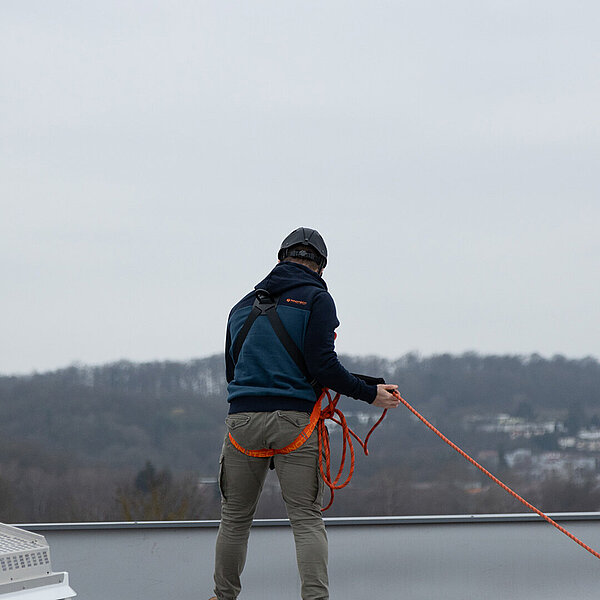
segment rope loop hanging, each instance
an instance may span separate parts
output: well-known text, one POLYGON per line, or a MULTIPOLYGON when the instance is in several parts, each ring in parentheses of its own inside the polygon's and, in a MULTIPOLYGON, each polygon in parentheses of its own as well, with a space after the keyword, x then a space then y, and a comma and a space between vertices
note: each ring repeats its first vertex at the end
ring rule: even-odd
POLYGON ((364 454, 368 455, 367 443, 372 433, 379 425, 385 416, 387 408, 367 434, 364 441, 349 427, 342 411, 336 407, 341 396, 337 392, 332 400, 330 389, 324 391, 328 399, 328 404, 321 411, 317 426, 319 445, 319 469, 324 482, 330 488, 330 502, 321 510, 326 511, 333 503, 335 491, 346 487, 350 482, 354 473, 355 463, 355 453, 352 438, 356 440, 363 450, 364 454), (336 476, 332 480, 331 471, 331 452, 328 432, 325 420, 330 420, 340 426, 342 433, 342 448, 339 468, 336 476), (350 454, 350 467, 346 479, 340 483, 344 470, 346 458, 348 450, 350 454))

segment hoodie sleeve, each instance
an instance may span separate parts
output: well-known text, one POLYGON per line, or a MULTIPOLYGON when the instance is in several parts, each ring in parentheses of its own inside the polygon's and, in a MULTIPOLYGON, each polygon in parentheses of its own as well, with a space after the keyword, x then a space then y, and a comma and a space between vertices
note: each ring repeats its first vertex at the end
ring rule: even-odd
POLYGON ((322 385, 344 395, 372 403, 377 393, 377 385, 368 385, 347 371, 339 361, 335 348, 335 330, 339 325, 334 302, 329 293, 325 292, 317 295, 314 300, 304 340, 304 355, 309 372, 322 385))
POLYGON ((227 383, 229 383, 233 380, 234 376, 235 366, 232 359, 230 354, 231 346, 231 336, 229 328, 229 323, 228 321, 226 335, 225 356, 226 378, 227 383))

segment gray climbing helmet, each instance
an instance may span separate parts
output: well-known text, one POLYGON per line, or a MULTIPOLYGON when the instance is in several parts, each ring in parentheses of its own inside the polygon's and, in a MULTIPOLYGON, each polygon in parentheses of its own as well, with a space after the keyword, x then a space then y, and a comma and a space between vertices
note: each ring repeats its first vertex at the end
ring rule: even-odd
POLYGON ((278 255, 278 260, 283 260, 288 257, 292 257, 303 258, 314 261, 320 268, 324 268, 327 263, 327 248, 321 235, 316 230, 309 228, 302 227, 295 230, 284 239, 281 245, 278 255), (300 245, 306 246, 315 251, 313 253, 309 250, 293 248, 300 245))

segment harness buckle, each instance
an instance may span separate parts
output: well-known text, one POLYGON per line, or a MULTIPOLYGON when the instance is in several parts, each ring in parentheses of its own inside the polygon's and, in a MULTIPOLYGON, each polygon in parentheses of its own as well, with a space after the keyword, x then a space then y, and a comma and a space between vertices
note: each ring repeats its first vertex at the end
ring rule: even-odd
POLYGON ((256 297, 254 302, 253 307, 259 309, 261 315, 266 314, 268 310, 274 309, 276 305, 276 301, 273 297, 267 290, 261 289, 257 289, 255 293, 256 297))

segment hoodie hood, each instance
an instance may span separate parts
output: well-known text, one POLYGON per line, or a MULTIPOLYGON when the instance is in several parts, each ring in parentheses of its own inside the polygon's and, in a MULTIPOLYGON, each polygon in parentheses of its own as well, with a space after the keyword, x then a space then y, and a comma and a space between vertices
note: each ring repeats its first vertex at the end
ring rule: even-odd
POLYGON ((272 296, 278 296, 290 289, 305 285, 309 285, 317 287, 327 291, 327 285, 320 275, 303 265, 291 262, 282 262, 277 264, 267 277, 255 286, 255 290, 260 289, 267 290, 272 296))

